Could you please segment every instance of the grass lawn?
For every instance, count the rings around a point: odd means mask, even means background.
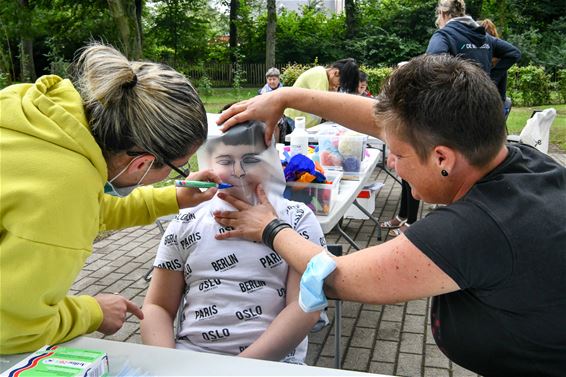
[[[512,108],[507,121],[508,130],[510,134],[519,134],[534,110],[543,110],[552,107],[556,109],[557,115],[550,129],[550,143],[556,145],[564,152],[566,152],[566,104],[560,105],[545,105],[533,107],[526,107]]]
[[[250,98],[257,95],[257,88],[243,88],[239,90],[239,92],[232,88],[213,88],[210,96],[200,96],[203,102],[208,113],[219,113],[224,106],[236,102]]]

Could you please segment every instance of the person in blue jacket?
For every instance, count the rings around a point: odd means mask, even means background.
[[[492,80],[497,85],[502,102],[506,99],[506,80],[507,70],[520,59],[521,55],[519,49],[510,43],[486,33],[485,28],[479,24],[470,16],[466,14],[465,0],[439,0],[436,12],[437,16],[436,23],[439,29],[431,36],[426,54],[440,54],[445,53],[455,56],[459,56],[475,62],[481,66],[485,72],[489,74]],[[492,58],[498,59],[497,64],[492,67]]]
[[[461,57],[479,64],[497,86],[503,105],[503,111],[506,118],[510,109],[510,101],[506,96],[507,70],[520,59],[520,51],[512,44],[488,34],[485,28],[479,24],[470,16],[465,14],[466,8],[464,0],[440,0],[436,10],[437,17],[436,24],[439,29],[431,36],[426,54],[447,54]],[[417,217],[420,201],[413,198],[409,184],[402,180],[402,199],[398,215],[391,219],[382,223],[382,227],[392,229],[387,233],[394,238],[405,231],[408,226],[415,222]]]

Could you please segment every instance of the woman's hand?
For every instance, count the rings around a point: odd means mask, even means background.
[[[270,203],[261,185],[257,185],[256,192],[261,204],[253,206],[232,196],[222,192],[218,193],[218,197],[226,201],[239,211],[214,211],[215,219],[220,225],[233,227],[233,230],[216,235],[216,239],[222,240],[234,237],[243,238],[253,241],[257,241],[262,242],[262,237],[263,231],[268,224],[277,217],[276,212]]]
[[[234,104],[230,108],[223,112],[217,121],[217,124],[222,125],[221,130],[224,132],[235,125],[250,120],[259,120],[265,122],[267,127],[265,131],[265,141],[266,145],[270,145],[275,128],[285,109],[284,97],[290,88],[281,88],[274,91],[260,95],[244,101]]]
[[[103,320],[98,329],[98,331],[106,335],[110,335],[113,334],[121,328],[126,319],[127,313],[131,313],[141,320],[143,319],[143,312],[138,306],[131,301],[116,293],[114,294],[99,294],[94,297],[102,309],[103,316]]]
[[[203,192],[196,188],[192,188],[178,187],[176,192],[177,194],[177,201],[180,209],[190,207],[194,207],[203,202],[212,199],[217,192],[217,188],[210,188]],[[193,172],[186,178],[187,180],[206,181],[221,183],[221,178],[211,170],[202,170],[204,171]]]

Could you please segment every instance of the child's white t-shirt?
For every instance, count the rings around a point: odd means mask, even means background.
[[[154,265],[155,267],[184,272],[185,283],[184,304],[180,328],[177,332],[177,348],[236,355],[253,343],[263,333],[285,305],[285,295],[288,266],[284,260],[274,251],[262,244],[240,239],[216,240],[215,235],[226,230],[215,221],[212,212],[217,209],[231,210],[228,204],[216,197],[194,208],[185,209],[170,223],[160,243]],[[289,223],[300,235],[323,247],[326,242],[316,217],[306,205],[281,198],[270,199],[280,218]],[[308,343],[306,337],[299,346],[283,360],[294,362],[304,362]]]

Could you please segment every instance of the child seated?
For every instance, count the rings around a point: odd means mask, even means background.
[[[288,266],[276,252],[261,244],[240,239],[216,240],[215,235],[227,230],[214,221],[212,213],[216,210],[233,210],[226,202],[216,197],[193,208],[183,210],[170,224],[160,243],[154,264],[156,268],[143,306],[144,316],[141,326],[142,340],[145,344],[271,360],[280,360],[293,363],[304,363],[308,342],[306,336],[318,319],[320,312],[306,313],[299,308],[298,299],[300,275]],[[279,216],[306,238],[322,246],[326,243],[317,218],[306,205],[283,199],[285,182],[278,154],[273,145],[267,149],[264,142],[264,123],[253,121],[235,126],[216,139],[210,139],[199,152],[199,168],[207,168],[205,162],[227,183],[234,185],[227,192],[251,204],[256,204],[255,187],[261,182]],[[181,302],[182,310],[179,329],[174,337],[173,322]]]

